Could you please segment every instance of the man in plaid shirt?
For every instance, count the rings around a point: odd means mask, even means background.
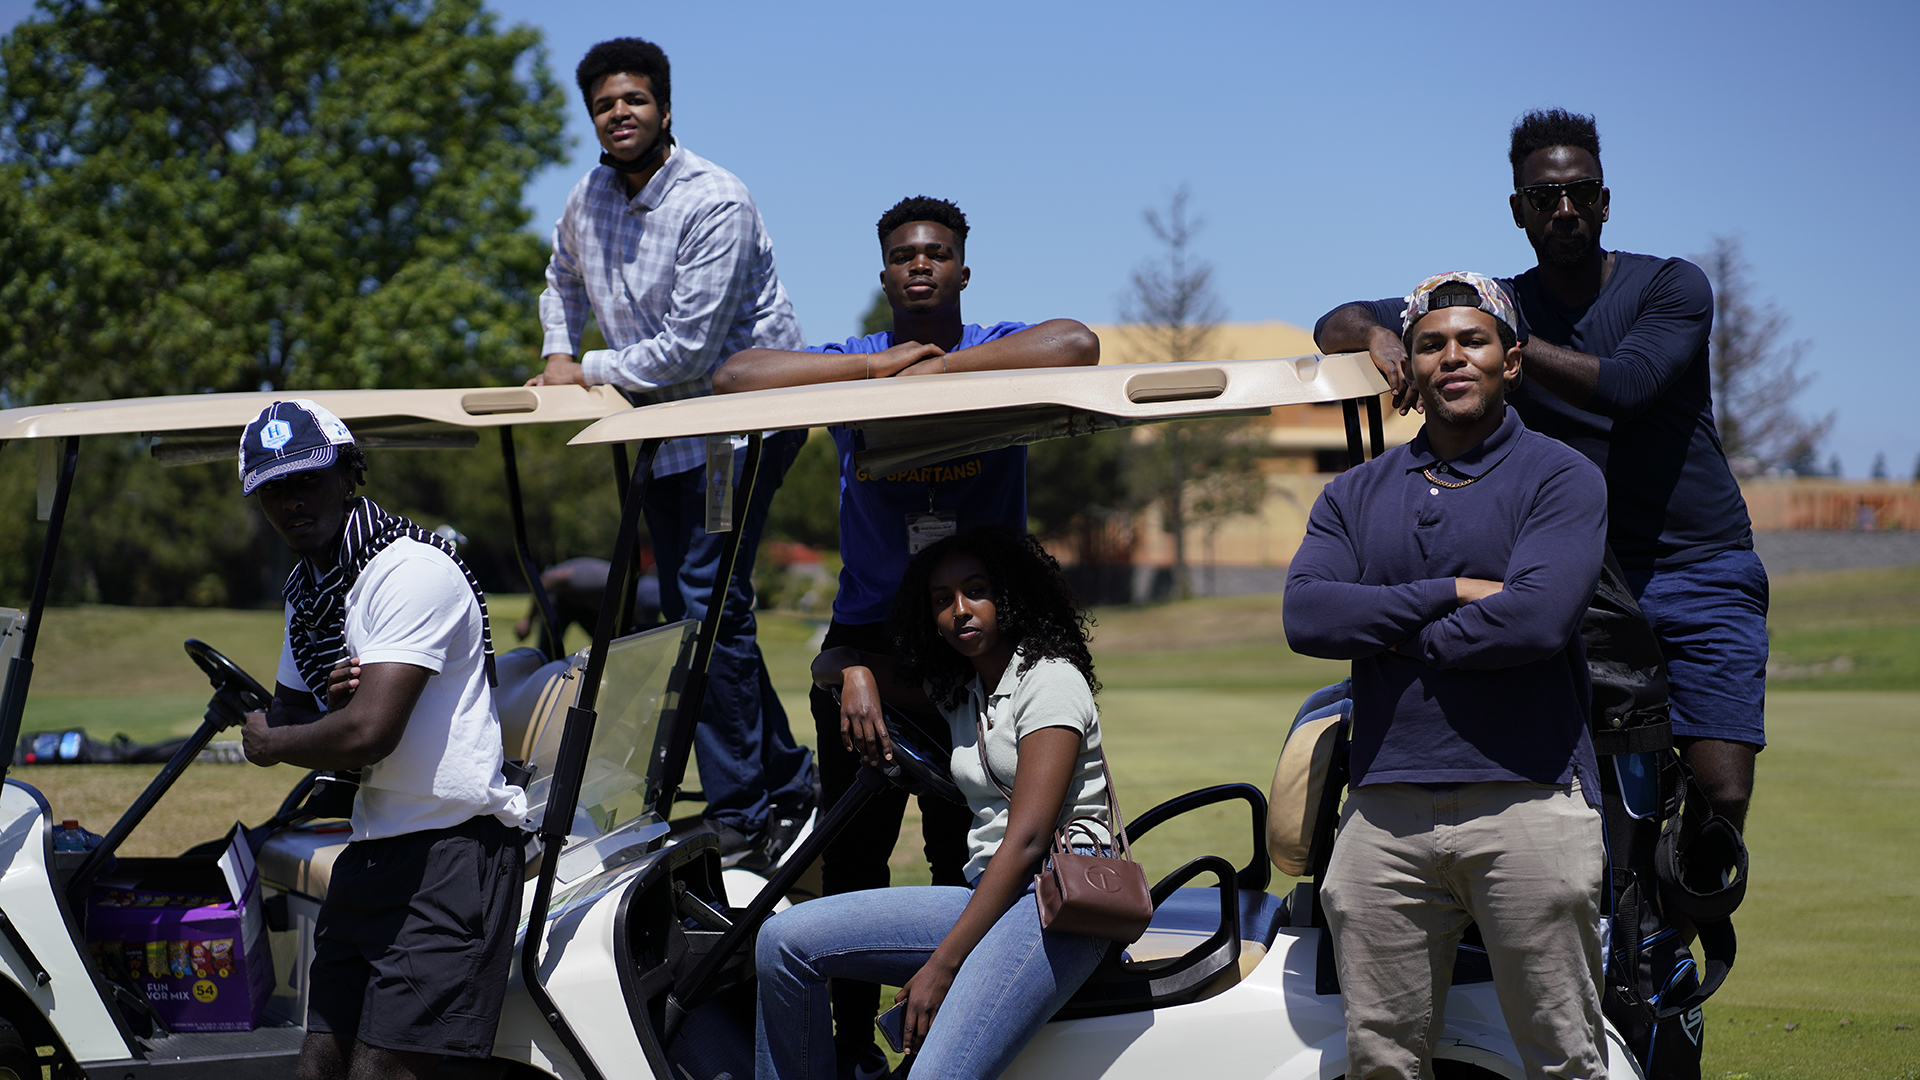
[[[555,230],[546,292],[540,298],[546,368],[529,385],[613,383],[642,404],[709,394],[713,371],[731,354],[750,347],[801,350],[805,340],[776,273],[772,247],[754,201],[738,177],[680,147],[671,136],[670,66],[666,55],[652,42],[622,37],[590,48],[575,73],[603,150],[600,163],[573,188]],[[709,822],[734,862],[764,868],[789,844],[813,803],[811,755],[793,741],[786,716],[767,678],[755,637],[751,572],[769,504],[806,435],[787,431],[766,438],[751,504],[741,509],[744,538],[720,624],[695,751]],[[670,620],[704,617],[720,562],[724,537],[706,532],[707,452],[699,439],[666,442],[655,458],[643,505],[659,568],[662,613]],[[580,352],[581,333],[589,307],[609,347]]]

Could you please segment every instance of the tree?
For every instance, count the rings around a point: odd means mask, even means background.
[[[1189,525],[1200,525],[1208,531],[1209,547],[1220,526],[1231,516],[1257,512],[1267,492],[1244,417],[1155,425],[1132,459],[1130,471],[1136,493],[1161,506],[1163,527],[1174,545],[1174,595],[1185,599],[1193,594],[1185,537]],[[1172,195],[1165,212],[1150,208],[1143,216],[1162,250],[1136,268],[1123,307],[1123,320],[1130,325],[1125,359],[1130,362],[1188,362],[1202,359],[1225,312],[1211,286],[1211,265],[1195,256],[1191,247],[1203,222],[1189,214],[1190,192],[1183,186]]]
[[[500,30],[478,0],[42,0],[39,15],[0,39],[0,405],[227,390],[435,386],[517,381],[538,352],[537,296],[546,244],[524,228],[523,180],[562,154],[561,94],[549,74],[536,30]],[[81,485],[108,500],[102,511],[71,522],[61,596],[101,595],[150,603],[272,602],[272,538],[236,496],[230,464],[151,471],[136,440],[91,440],[82,455]],[[439,490],[443,519],[495,516],[460,485],[434,482],[458,455],[406,455],[421,490]],[[31,483],[3,485],[10,503],[30,494]],[[33,553],[9,546],[0,561],[30,560]]]
[[[20,23],[0,47],[5,111],[0,153],[0,385],[14,402],[273,387],[414,386],[515,377],[535,350],[530,312],[546,254],[540,238],[524,231],[523,179],[561,156],[561,99],[532,28],[498,31],[477,0],[293,0],[267,5],[211,0],[42,0],[47,19]]]
[[[1710,354],[1715,420],[1729,461],[1740,475],[1753,475],[1769,468],[1782,468],[1803,475],[1815,474],[1807,469],[1835,419],[1832,413],[1818,420],[1808,420],[1794,411],[1791,404],[1810,378],[1800,370],[1807,342],[1786,340],[1788,318],[1771,302],[1757,303],[1738,239],[1717,237],[1710,252],[1700,259],[1713,285],[1715,309]]]
[[[1872,480],[1889,480],[1889,473],[1887,461],[1884,452],[1878,452],[1872,462],[1869,475]]]
[[[893,315],[891,307],[883,289],[876,289],[872,299],[861,320],[861,336],[869,336],[877,333],[891,331],[893,326]]]

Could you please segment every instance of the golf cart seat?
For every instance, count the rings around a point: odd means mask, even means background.
[[[548,662],[537,649],[520,647],[496,658],[497,681],[495,700],[501,724],[504,758],[523,761],[535,776],[551,774],[567,709],[577,699],[576,671],[586,664],[586,651]]]
[[[509,760],[522,759],[542,772],[551,772],[567,707],[574,699],[574,671],[584,663],[584,653],[550,662],[537,650],[521,647],[496,657],[496,703],[501,719],[504,756]],[[256,858],[265,882],[317,900],[325,898],[333,864],[351,835],[340,821],[318,821],[277,831],[262,844]]]
[[[1249,805],[1253,855],[1237,872],[1220,856],[1202,855],[1154,887],[1155,913],[1147,933],[1120,956],[1117,949],[1062,1011],[1060,1017],[1102,1015],[1201,1000],[1227,990],[1259,965],[1283,926],[1325,927],[1314,884],[1303,884],[1285,899],[1267,891],[1275,866],[1290,877],[1318,877],[1330,855],[1340,797],[1346,778],[1346,730],[1351,708],[1345,681],[1312,693],[1297,712],[1277,763],[1270,799],[1251,784],[1227,784],[1197,790],[1160,804],[1127,824],[1129,839],[1135,841],[1157,826],[1183,814],[1226,801],[1243,800]],[[1322,948],[1321,992],[1333,992],[1330,951]],[[1208,871],[1216,878],[1215,888],[1180,887],[1189,879]]]

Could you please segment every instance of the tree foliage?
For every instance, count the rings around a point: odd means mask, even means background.
[[[1773,468],[1804,475],[1817,475],[1817,451],[1834,421],[1833,413],[1817,420],[1809,420],[1793,410],[1793,401],[1811,378],[1800,369],[1807,343],[1787,339],[1788,319],[1771,301],[1757,301],[1739,240],[1718,236],[1710,252],[1700,259],[1713,285],[1715,308],[1710,353],[1715,420],[1728,458],[1738,474],[1751,475]]]
[[[535,328],[528,317],[546,255],[539,238],[527,232],[519,193],[526,176],[561,156],[561,99],[531,28],[499,31],[477,0],[289,0],[269,5],[237,0],[42,0],[46,18],[20,23],[0,47],[5,112],[0,165],[0,385],[14,403],[237,389],[446,385],[510,377],[526,365]]]
[[[883,289],[876,289],[872,299],[861,319],[860,332],[862,336],[869,336],[877,333],[891,331],[893,327],[893,313],[889,302]]]
[[[45,0],[0,42],[0,402],[6,405],[209,391],[474,385],[518,380],[537,351],[535,303],[546,253],[520,202],[525,178],[562,155],[562,95],[549,74],[536,30],[499,27],[477,0]],[[57,596],[151,603],[258,603],[278,596],[278,545],[238,496],[231,464],[155,470],[137,440],[87,440]],[[395,488],[403,508],[440,520],[505,522],[497,478],[478,487],[455,482],[483,456],[498,477],[497,451],[475,455],[405,453],[374,464],[403,463],[415,488],[437,492],[435,506]],[[31,451],[14,450],[0,497],[7,516],[31,512]],[[37,529],[0,551],[0,579],[10,591],[31,572]],[[556,490],[583,486],[583,477],[567,475]]]

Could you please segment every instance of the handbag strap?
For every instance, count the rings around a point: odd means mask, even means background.
[[[1103,746],[1099,753],[1109,815],[1106,827],[1119,851],[1118,857],[1132,861],[1131,849],[1117,801],[1117,795]],[[987,734],[983,709],[976,713],[976,747],[983,770],[991,783],[1010,803],[1013,795],[1012,789],[1000,780],[990,764],[985,745]],[[1055,833],[1055,851],[1068,851],[1067,831],[1074,821],[1081,820],[1082,816],[1072,819]],[[1097,715],[1094,724],[1098,724]]]

